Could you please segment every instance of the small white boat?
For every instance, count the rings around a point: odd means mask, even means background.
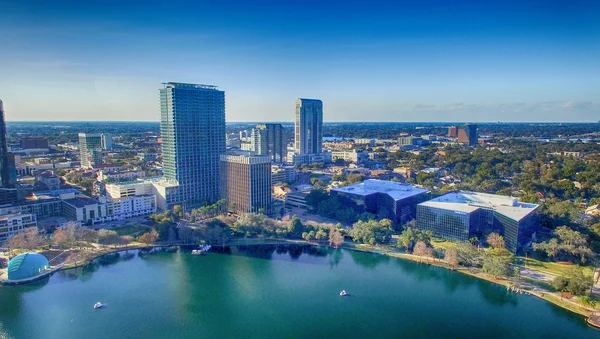
[[[344,290],[343,290],[340,292],[340,296],[346,296],[349,294]]]
[[[94,304],[93,308],[96,309],[102,308],[104,305],[100,302],[98,302]]]

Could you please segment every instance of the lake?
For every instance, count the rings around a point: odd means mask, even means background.
[[[60,272],[34,285],[0,287],[0,338],[314,338],[336,337],[355,338],[568,338],[599,338],[600,332],[586,325],[583,317],[561,309],[533,296],[509,294],[504,287],[444,269],[375,254],[301,246],[227,247],[225,253],[210,253],[205,256],[193,256],[186,252],[145,254],[134,251],[98,260],[85,268]],[[91,306],[98,301],[105,303],[105,308],[95,310]],[[351,295],[345,297],[338,296],[343,288]]]

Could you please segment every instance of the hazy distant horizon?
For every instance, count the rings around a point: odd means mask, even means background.
[[[463,124],[467,123],[488,124],[572,124],[587,124],[600,123],[600,119],[595,121],[478,121],[472,122],[474,121],[324,121],[323,124],[387,124]],[[53,120],[36,120],[38,121],[30,120],[20,121],[6,120],[7,124],[30,123],[114,123],[161,123],[157,120]],[[272,123],[276,123],[293,125],[295,121],[226,121],[226,124],[251,124]]]

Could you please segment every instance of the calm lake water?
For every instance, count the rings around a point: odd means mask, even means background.
[[[306,247],[281,247],[241,248],[230,248],[230,253],[211,253],[206,256],[194,256],[184,253],[162,253],[140,256],[135,251],[117,258],[98,261],[86,268],[58,273],[34,286],[0,287],[0,338],[198,338],[322,338],[326,337],[369,338],[600,338],[600,332],[587,326],[583,317],[570,313],[532,296],[508,294],[503,287],[443,269],[373,254]],[[105,308],[94,311],[92,307],[97,300],[106,303]],[[350,293],[350,297],[339,297],[342,288]]]

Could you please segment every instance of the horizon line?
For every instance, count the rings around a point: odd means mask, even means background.
[[[323,121],[324,124],[331,123],[377,123],[381,124],[386,123],[405,123],[416,124],[420,123],[429,124],[435,123],[450,124],[470,123],[491,124],[504,124],[527,123],[564,123],[569,124],[592,123],[600,123],[600,120],[596,121]],[[6,120],[6,123],[161,123],[157,120]],[[242,124],[277,123],[294,124],[293,120],[288,121],[226,121],[226,124],[235,123]]]

